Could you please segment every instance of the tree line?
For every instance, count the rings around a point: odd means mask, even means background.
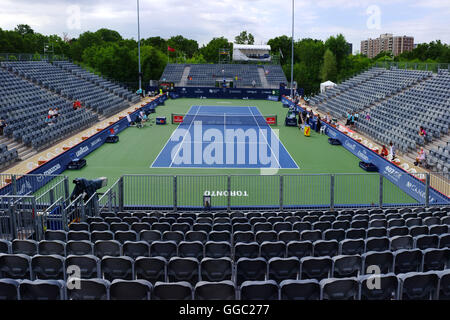
[[[54,54],[64,56],[92,71],[114,80],[136,86],[138,70],[138,47],[136,39],[124,39],[119,32],[104,28],[92,32],[88,31],[83,33],[77,38],[61,37],[57,35],[43,35],[34,31],[30,26],[21,24],[13,30],[0,30],[0,53],[21,53],[42,54],[46,44],[51,44]],[[372,59],[360,54],[350,54],[346,38],[340,34],[335,36],[331,36],[325,41],[308,38],[294,41],[294,79],[300,87],[304,88],[307,95],[318,91],[321,82],[328,80],[340,82],[362,71],[377,61],[405,61],[413,63],[450,63],[450,46],[439,41],[419,45],[412,51],[394,57],[388,52],[383,53]],[[218,37],[201,46],[196,40],[186,38],[181,35],[165,39],[158,36],[141,39],[141,64],[144,83],[160,78],[168,62],[187,63],[219,63],[219,49],[226,49],[232,52],[232,43],[224,37]],[[278,56],[282,67],[289,81],[290,80],[291,60],[291,37],[284,35],[268,40],[273,55]],[[233,41],[239,44],[255,44],[254,35],[243,30]],[[167,49],[174,48],[174,52]]]

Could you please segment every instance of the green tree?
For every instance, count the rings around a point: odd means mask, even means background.
[[[171,37],[167,42],[168,45],[173,48],[177,50],[176,55],[181,56],[184,54],[188,58],[192,58],[198,51],[199,46],[197,41],[185,38],[183,36],[179,35],[177,36]]]
[[[337,67],[337,71],[340,72],[341,71],[344,59],[348,54],[348,46],[347,42],[345,38],[342,34],[340,34],[336,36],[337,37],[332,36],[327,39],[325,43],[325,47],[331,51],[335,57],[336,59]]]
[[[29,25],[25,24],[19,24],[14,30],[14,31],[23,36],[34,33],[34,31]]]
[[[219,59],[219,50],[222,49],[228,49],[232,52],[232,43],[229,43],[227,39],[223,37],[219,37],[221,38],[213,38],[208,44],[203,46],[200,50],[200,52],[204,58],[208,63],[217,63]]]
[[[329,48],[325,52],[324,57],[324,61],[321,70],[321,80],[324,82],[329,80],[335,82],[336,82],[337,76],[337,64],[336,59],[334,55]]]
[[[271,51],[272,55],[278,55],[281,50],[282,54],[281,62],[284,66],[284,64],[289,62],[290,64],[291,58],[291,40],[292,38],[285,35],[278,37],[269,40],[267,44],[271,46]]]
[[[235,37],[235,43],[238,44],[246,44],[253,45],[255,40],[254,37],[251,33],[247,33],[247,31],[242,31],[239,35]]]

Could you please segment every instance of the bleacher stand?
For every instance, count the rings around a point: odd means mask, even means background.
[[[68,232],[47,230],[43,241],[10,239],[0,240],[0,297],[12,299],[42,299],[49,298],[65,300],[84,299],[140,299],[144,300],[187,299],[255,299],[262,300],[295,299],[318,300],[436,300],[449,298],[450,270],[450,207],[415,208],[364,209],[329,211],[281,211],[189,212],[103,212],[82,222],[70,224]],[[82,270],[82,286],[74,290],[67,287],[66,267],[77,264]],[[375,265],[380,267],[382,284],[378,290],[369,290],[366,283],[371,272],[369,268]]]
[[[220,81],[225,78],[234,82],[234,87],[239,88],[264,88],[261,79],[261,74],[265,77],[270,88],[279,88],[280,83],[288,83],[280,65],[269,65],[261,66],[250,64],[168,64],[165,69],[160,79],[166,81],[173,82],[177,85],[181,83],[186,86],[197,87],[215,87],[216,81]],[[188,75],[183,79],[184,69],[190,67]],[[192,76],[192,81],[187,78]]]
[[[0,168],[7,166],[12,163],[15,162],[18,157],[18,152],[16,149],[8,150],[8,148],[6,145],[2,144],[0,146]]]

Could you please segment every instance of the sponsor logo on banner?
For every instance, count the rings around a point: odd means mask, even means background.
[[[218,93],[220,91],[217,89],[209,89],[209,93],[214,94]]]
[[[268,100],[273,101],[278,101],[278,96],[274,96],[270,95],[268,96]]]
[[[29,192],[27,191],[32,189],[32,185],[29,183],[31,182],[25,181],[25,183],[23,183],[20,189],[19,191],[18,189],[18,194],[20,195],[24,195],[28,193]]]
[[[383,171],[383,174],[388,176],[389,177],[390,177],[397,182],[399,181],[402,175],[402,173],[397,169],[392,166],[388,165],[386,165]]]
[[[196,89],[194,92],[194,93],[199,94],[203,94],[204,92],[204,90]]]
[[[235,191],[230,191],[230,194],[227,190],[223,191],[208,191],[208,190],[204,192],[204,196],[219,197],[228,197],[229,195],[232,197],[249,197],[249,196],[248,192],[244,190],[244,191],[239,190]]]
[[[353,151],[355,151],[356,147],[356,144],[355,143],[351,143],[351,142],[347,140],[348,141],[345,141],[344,145],[349,149]]]
[[[51,175],[55,173],[56,172],[61,169],[61,165],[59,163],[55,165],[51,168],[45,171],[44,171],[43,175]]]
[[[89,147],[85,146],[83,147],[81,147],[76,153],[76,157],[79,158],[83,155],[89,151]]]
[[[337,136],[336,132],[328,127],[327,127],[326,131],[327,129],[326,134],[328,135],[332,138],[336,138]]]
[[[102,142],[102,139],[100,138],[98,138],[92,142],[91,143],[91,147],[93,147]]]
[[[420,187],[413,183],[409,181],[408,181],[406,185],[409,190],[410,190],[421,197],[421,198],[425,199],[426,195],[426,194],[425,190],[420,190]]]
[[[246,90],[246,93],[249,94],[257,94],[257,91],[253,90]]]
[[[241,94],[242,92],[242,90],[229,90],[229,93],[237,94]]]
[[[359,158],[367,163],[369,162],[369,158],[368,155],[367,155],[365,150],[361,151],[359,151],[358,150],[357,155]]]

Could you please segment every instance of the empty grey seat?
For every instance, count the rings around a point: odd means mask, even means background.
[[[235,286],[233,282],[228,280],[229,281],[213,282],[206,282],[202,281],[197,283],[194,289],[194,296],[195,300],[236,300],[236,290]]]
[[[333,262],[332,273],[332,277],[337,278],[342,278],[357,277],[361,273],[362,263],[362,259],[360,255],[340,255],[332,258]]]
[[[276,257],[268,260],[268,279],[273,280],[279,283],[284,280],[296,280],[300,271],[300,262],[298,258],[294,257],[284,258],[280,258]]]
[[[79,279],[79,287],[67,288],[67,300],[108,300],[109,296],[108,291],[109,293],[110,282],[106,280],[100,279]]]
[[[193,292],[192,286],[187,282],[165,283],[161,282],[157,282],[154,286],[152,298],[154,300],[192,300],[192,296]]]
[[[24,254],[29,256],[33,256],[38,253],[38,244],[36,241],[32,240],[17,240],[17,239],[12,241],[11,250],[12,248],[12,253],[17,254]]]
[[[427,300],[436,299],[439,279],[438,275],[434,272],[419,273],[417,272],[412,272],[398,275],[400,281],[399,288],[399,300]]]
[[[70,241],[66,243],[66,254],[67,256],[72,255],[92,255],[93,253],[93,244],[89,241],[84,241],[86,240],[82,241]]]
[[[147,257],[149,256],[150,248],[149,244],[145,241],[139,241],[135,242],[131,241],[127,241],[123,244],[122,249],[124,257],[125,256],[132,257],[130,258],[135,259],[138,257]]]
[[[254,259],[246,258],[240,258],[236,264],[236,283],[239,287],[244,281],[261,281],[265,280],[267,272],[267,261],[263,258],[252,258]]]
[[[390,274],[370,275],[363,275],[358,278],[359,286],[359,300],[386,300],[397,299],[398,295],[398,280],[394,273],[388,273]]]
[[[279,290],[278,286],[276,282],[272,280],[266,281],[247,281],[243,283],[240,287],[240,300],[279,300]]]
[[[94,245],[94,253],[97,257],[101,258],[105,256],[120,256],[121,254],[121,245],[118,241],[114,240],[110,240],[106,241],[97,241]]]
[[[64,256],[66,255],[65,248],[66,244],[64,242],[56,240],[52,241],[43,240],[39,242],[38,247],[38,251],[40,255],[57,255]]]
[[[65,260],[62,256],[54,255],[34,255],[31,260],[32,273],[33,279],[50,280],[65,280]]]
[[[67,271],[67,278],[74,278],[78,276],[84,279],[92,279],[100,277],[100,259],[93,255],[84,255],[80,256],[74,255],[72,256],[68,256],[65,261],[65,267]],[[77,275],[77,271],[79,271],[81,275]]]
[[[310,280],[285,280],[280,283],[280,300],[320,300],[320,286],[319,281],[312,279]]]
[[[169,260],[167,267],[167,274],[169,282],[178,282],[185,281],[190,283],[193,285],[199,281],[199,264],[196,258],[184,258],[174,257]]]
[[[8,279],[0,279],[0,299],[1,301],[6,300],[17,300],[19,299],[18,288],[20,283],[18,280]]]
[[[101,261],[101,271],[103,278],[109,281],[112,281],[116,279],[129,280],[133,280],[133,266],[134,262],[132,258],[124,256],[118,257],[104,256]]]
[[[358,281],[354,278],[347,278],[335,279],[332,278],[328,279],[324,279],[320,281],[321,291],[321,300],[356,300],[358,297]]]
[[[146,280],[153,284],[153,285],[157,282],[166,282],[166,268],[167,262],[165,258],[161,257],[140,257],[135,260],[134,267],[134,277],[137,279],[141,279]]]
[[[200,266],[201,272],[201,280],[211,282],[218,282],[226,280],[232,280],[232,273],[233,267],[232,260],[226,256],[221,258],[204,258],[201,262]]]
[[[110,300],[150,300],[153,287],[151,283],[145,280],[125,280],[117,279],[112,281],[111,285],[109,289],[110,295]]]
[[[31,259],[29,256],[22,254],[0,254],[0,278],[21,279],[27,279],[31,280]]]
[[[65,282],[61,280],[37,280],[33,281],[25,280],[21,282],[19,287],[20,297],[21,300],[51,300],[49,301],[58,300],[65,300]]]

